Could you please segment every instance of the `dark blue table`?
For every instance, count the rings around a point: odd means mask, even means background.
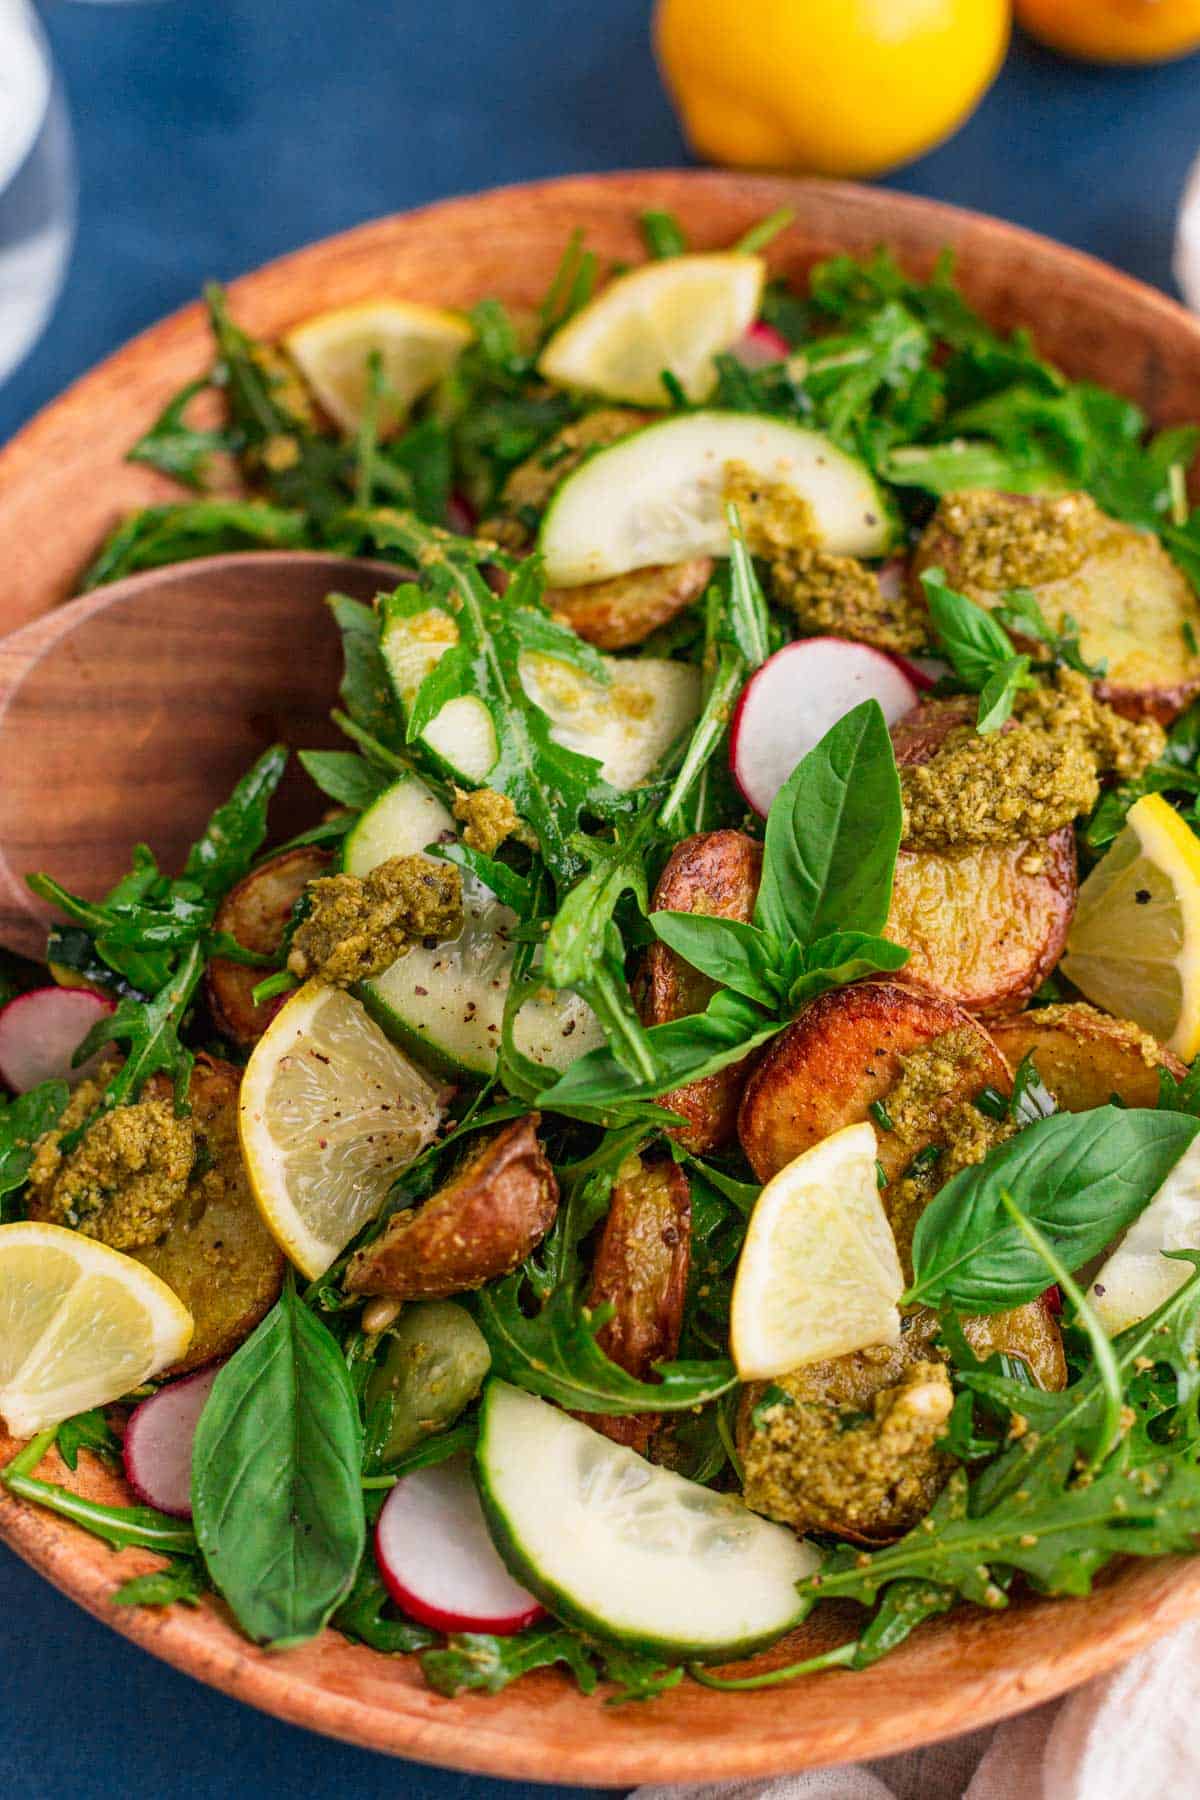
[[[80,236],[66,290],[45,339],[0,394],[0,439],[128,335],[193,296],[206,276],[228,278],[288,249],[372,216],[490,185],[564,172],[680,163],[684,146],[658,83],[647,44],[647,0],[304,0],[165,0],[148,6],[58,4],[47,15],[77,124],[82,178]],[[5,1717],[5,1790],[15,1800],[139,1793],[161,1800],[291,1792],[496,1800],[505,1786],[394,1763],[286,1728],[182,1678],[93,1622],[0,1549],[0,1697]],[[1021,42],[983,108],[953,141],[892,179],[892,185],[997,213],[1092,251],[1167,286],[1174,212],[1189,159],[1200,146],[1199,60],[1150,71],[1098,71],[1062,62]]]

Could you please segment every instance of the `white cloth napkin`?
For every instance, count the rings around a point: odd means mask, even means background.
[[[1116,1672],[995,1728],[869,1764],[828,1768],[770,1780],[680,1788],[643,1786],[633,1800],[1191,1800],[1200,1790],[1200,1622],[1143,1651]]]

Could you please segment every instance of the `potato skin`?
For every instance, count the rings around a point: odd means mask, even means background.
[[[1054,968],[1063,950],[1076,903],[1078,884],[1074,833],[1067,826],[1046,839],[938,850],[901,848],[897,861],[892,903],[884,935],[912,951],[905,978],[954,999],[969,1010],[990,1018],[1019,1010]],[[926,701],[894,724],[891,735],[898,766],[917,766],[934,758],[951,730],[973,719],[976,705],[969,696]]]
[[[379,1237],[354,1254],[344,1283],[348,1292],[385,1295],[399,1299],[439,1299],[476,1288],[517,1268],[543,1238],[557,1214],[557,1182],[535,1131],[541,1116],[535,1113],[510,1123],[472,1152],[449,1182],[416,1208],[393,1216]]]
[[[215,915],[214,929],[227,933],[246,949],[265,956],[278,951],[294,905],[308,882],[328,872],[332,854],[313,845],[282,852],[252,871],[226,895]],[[250,1048],[265,1031],[286,996],[278,996],[255,1006],[251,992],[269,971],[218,958],[210,962],[205,978],[209,1011],[220,1034],[241,1048]]]
[[[700,598],[712,577],[713,559],[704,557],[669,565],[655,565],[603,581],[547,591],[545,599],[552,612],[561,615],[581,637],[603,650],[614,651],[635,646]]]
[[[1187,1070],[1179,1058],[1130,1021],[1114,1018],[1082,1002],[1040,1008],[993,1024],[993,1036],[1014,1069],[1031,1052],[1041,1079],[1064,1111],[1080,1113],[1109,1103],[1114,1094],[1127,1106],[1153,1108],[1158,1104],[1160,1067],[1181,1079]]]
[[[1077,863],[1074,833],[1066,826],[1039,845],[1028,841],[943,851],[901,849],[897,861],[892,902],[884,934],[912,952],[904,973],[909,980],[953,998],[970,1011],[989,1018],[1010,1013],[1024,1005],[1057,964],[1066,942],[1077,896]]]
[[[1200,690],[1200,658],[1188,651],[1183,631],[1185,621],[1200,633],[1200,604],[1187,579],[1154,535],[1102,515],[1090,537],[1087,556],[1073,573],[1031,585],[1052,628],[1067,614],[1079,624],[1082,651],[1087,661],[1108,663],[1106,676],[1096,683],[1096,695],[1127,717],[1150,716],[1167,726]],[[911,566],[914,583],[924,568],[941,566],[949,583],[988,608],[1000,598],[999,591],[962,578],[964,540],[948,528],[939,506],[919,544]],[[1035,504],[1037,496],[1003,496],[1014,507]],[[1018,640],[1020,649],[1037,649],[1026,640]]]
[[[737,1121],[743,1149],[758,1178],[765,1183],[794,1158],[840,1128],[869,1119],[871,1103],[885,1097],[901,1076],[901,1059],[951,1031],[964,1027],[978,1037],[979,1061],[965,1068],[962,1091],[945,1096],[946,1107],[990,1084],[1007,1093],[1012,1083],[1008,1064],[982,1024],[955,1002],[895,979],[871,979],[829,991],[808,1004],[788,1027],[769,1043],[746,1084]],[[885,1132],[880,1139],[879,1157],[889,1181],[896,1179],[920,1146],[902,1145]]]
[[[652,910],[681,911],[750,922],[761,878],[762,846],[748,835],[733,829],[694,835],[677,845],[665,866],[653,896]],[[689,1123],[671,1133],[690,1151],[701,1154],[731,1142],[736,1130],[738,1106],[751,1059],[744,1060],[662,1097],[659,1104],[685,1117]],[[703,1011],[716,986],[661,942],[649,948],[637,984],[639,1013],[645,1025],[664,1023]]]
[[[260,1218],[247,1181],[238,1138],[237,1104],[241,1073],[233,1064],[200,1054],[189,1087],[193,1121],[221,1180],[209,1182],[203,1176],[190,1185],[165,1236],[156,1245],[130,1253],[172,1287],[193,1314],[194,1332],[185,1357],[165,1374],[179,1374],[233,1353],[279,1298],[286,1260]],[[170,1094],[170,1083],[157,1075],[143,1093]]]
[[[633,1156],[621,1166],[594,1258],[588,1304],[592,1309],[611,1301],[616,1310],[597,1335],[598,1346],[619,1366],[638,1380],[650,1380],[654,1364],[673,1358],[678,1351],[690,1265],[691,1202],[689,1181],[683,1170],[668,1157],[645,1160]],[[596,1430],[645,1454],[660,1415],[580,1415]]]
[[[994,1353],[1015,1356],[1024,1361],[1040,1387],[1047,1391],[1061,1391],[1067,1385],[1067,1367],[1057,1315],[1048,1294],[1044,1293],[1036,1300],[1012,1310],[991,1315],[966,1317],[961,1320],[967,1341],[982,1361]]]

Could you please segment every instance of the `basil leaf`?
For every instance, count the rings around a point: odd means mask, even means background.
[[[947,585],[942,569],[935,568],[922,571],[921,579],[938,645],[960,679],[973,691],[982,691],[1000,668],[1016,659],[1015,648],[1006,631],[988,611]]]
[[[365,1526],[360,1474],[363,1432],[346,1364],[334,1339],[296,1294],[290,1279],[277,1305],[219,1373],[198,1424],[193,1455],[192,1499],[195,1531],[210,1575],[251,1639],[280,1649],[315,1637],[352,1586],[364,1546]]]
[[[578,1116],[600,1116],[602,1123],[631,1102],[651,1100],[673,1089],[718,1071],[778,1033],[783,1021],[769,1017],[743,996],[723,991],[714,996],[705,1012],[649,1028],[645,1034],[654,1058],[654,1074],[649,1077],[634,1076],[608,1049],[597,1049],[584,1056],[539,1095],[539,1107]]]
[[[1000,729],[1011,716],[1017,693],[1021,690],[1035,685],[1029,674],[1030,660],[1026,654],[1014,657],[997,667],[981,688],[976,720],[976,729],[979,734],[990,734]]]
[[[648,920],[657,937],[703,974],[770,1009],[778,1006],[779,992],[774,973],[779,960],[778,946],[756,926],[734,920],[684,912],[658,911],[651,913]]]
[[[1139,1215],[1200,1130],[1200,1121],[1179,1113],[1107,1106],[1079,1114],[1061,1113],[1035,1123],[948,1182],[920,1215],[913,1241],[914,1278],[904,1302],[954,1306],[969,1313],[990,1313],[1016,1307],[1037,1297],[1046,1284],[1045,1265],[1008,1215],[1001,1196],[1010,1194],[1072,1272],[1101,1250]]]
[[[781,943],[797,942],[806,947],[825,935],[852,931],[873,934],[881,932],[889,912],[896,857],[903,829],[900,787],[888,728],[878,702],[870,699],[845,714],[801,762],[773,801],[767,821],[763,876],[753,922]]]
[[[829,988],[842,985],[876,972],[894,972],[905,966],[911,954],[907,948],[880,937],[860,932],[832,933],[813,944],[805,954],[805,968],[793,981],[788,991],[788,1004],[793,1011]]]

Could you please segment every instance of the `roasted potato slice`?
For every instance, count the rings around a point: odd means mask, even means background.
[[[557,1182],[535,1131],[541,1116],[534,1113],[508,1124],[472,1151],[449,1182],[416,1208],[393,1216],[379,1237],[353,1255],[345,1280],[346,1291],[405,1299],[440,1299],[478,1287],[515,1269],[541,1241],[554,1219],[558,1201]]]
[[[911,950],[905,978],[953,998],[970,1011],[989,1016],[1017,1011],[1037,989],[1061,956],[1073,914],[1078,888],[1074,834],[1066,827],[1046,839],[938,850],[902,848],[898,856],[892,900],[885,935]],[[898,765],[920,765],[934,758],[951,730],[973,719],[976,705],[971,698],[925,701],[893,726],[891,735]]]
[[[246,1176],[238,1137],[237,1110],[240,1071],[230,1063],[199,1055],[188,1089],[193,1121],[206,1168],[194,1175],[165,1235],[154,1246],[130,1253],[170,1286],[193,1314],[194,1333],[185,1358],[168,1374],[178,1374],[232,1353],[271,1308],[280,1293],[286,1260],[260,1218]],[[143,1092],[171,1092],[165,1076],[151,1081]]]
[[[751,1508],[800,1531],[820,1529],[863,1544],[885,1544],[913,1528],[935,1500],[954,1465],[937,1446],[954,1400],[943,1354],[936,1342],[939,1320],[929,1309],[917,1308],[907,1317],[899,1345],[875,1347],[804,1367],[780,1378],[773,1386],[789,1398],[772,1403],[765,1384],[749,1384],[740,1401],[737,1434],[745,1471],[744,1496]],[[1057,1323],[1044,1299],[1006,1314],[963,1320],[965,1336],[981,1359],[999,1350],[1023,1358],[1041,1386],[1059,1390],[1065,1385],[1066,1370]]]
[[[964,1030],[979,1053],[963,1060],[961,1081],[942,1100],[947,1109],[990,1084],[1007,1093],[1011,1084],[1010,1067],[986,1030],[974,1017],[952,1001],[896,979],[870,979],[827,992],[813,1001],[770,1043],[747,1081],[738,1119],[739,1137],[757,1177],[765,1182],[796,1157],[842,1127],[869,1119],[872,1102],[883,1101],[902,1074],[901,1060],[949,1033]],[[921,1148],[912,1142],[902,1145],[885,1131],[880,1137],[879,1158],[890,1183]],[[928,1142],[937,1141],[936,1120],[932,1120]]]
[[[679,563],[644,568],[606,580],[573,587],[547,590],[545,598],[552,612],[562,616],[581,637],[603,650],[616,651],[640,644],[655,630],[664,625],[700,598],[712,577],[713,559],[702,557]]]
[[[893,894],[885,935],[911,951],[905,977],[952,998],[971,1011],[987,1017],[1013,1012],[1024,1004],[1054,968],[1063,950],[1078,894],[1074,833],[1066,826],[1041,843],[1027,841],[943,851],[901,849],[897,861]]]
[[[1126,1106],[1152,1108],[1158,1104],[1160,1067],[1181,1080],[1187,1069],[1180,1059],[1131,1021],[1114,1018],[1082,1002],[1049,1006],[996,1022],[991,1028],[996,1041],[1014,1070],[1027,1054],[1032,1054],[1039,1075],[1063,1111],[1081,1112],[1107,1104],[1115,1097]]]
[[[281,853],[251,872],[226,895],[215,915],[214,928],[230,935],[245,948],[261,955],[273,955],[279,948],[293,908],[308,882],[326,874],[332,859],[328,851],[310,845]],[[210,962],[205,978],[209,1009],[218,1031],[232,1043],[249,1049],[265,1031],[286,996],[278,996],[255,1007],[251,992],[268,971],[217,958]]]
[[[653,895],[653,909],[689,912],[750,922],[756,900],[762,867],[762,846],[743,832],[722,830],[686,838],[671,854]],[[679,1141],[694,1153],[709,1151],[730,1142],[736,1130],[738,1105],[748,1070],[746,1060],[663,1096],[659,1104],[687,1118],[688,1124],[675,1130]],[[704,1011],[716,985],[663,944],[655,943],[647,953],[638,984],[639,1011],[645,1025],[663,1023]]]
[[[611,1302],[616,1310],[597,1335],[597,1343],[614,1362],[638,1380],[648,1380],[655,1364],[674,1357],[679,1345],[690,1263],[691,1187],[683,1170],[668,1157],[645,1159],[633,1156],[620,1166],[594,1260],[588,1303],[593,1308]],[[659,1419],[655,1414],[632,1416],[588,1414],[585,1421],[618,1443],[629,1445],[644,1454]]]
[[[1097,685],[1097,695],[1128,717],[1148,715],[1167,725],[1200,690],[1200,655],[1190,648],[1185,628],[1200,634],[1200,602],[1185,575],[1153,535],[1105,516],[1086,495],[1014,495],[996,493],[945,496],[925,531],[913,561],[914,579],[924,567],[942,566],[950,583],[984,606],[994,605],[1006,589],[1016,586],[1032,588],[1052,629],[1061,630],[1067,615],[1077,623],[1083,657],[1092,663],[1107,663],[1106,675]]]

